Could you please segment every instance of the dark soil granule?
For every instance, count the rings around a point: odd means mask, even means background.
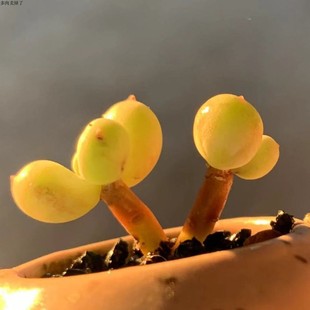
[[[289,233],[292,229],[295,221],[293,215],[288,214],[281,210],[279,210],[275,221],[271,221],[271,225],[272,229],[273,229],[280,232],[281,234],[285,234]]]
[[[174,258],[183,258],[197,255],[201,254],[206,253],[205,247],[203,245],[200,241],[195,238],[190,239],[192,240],[185,240],[185,241],[180,243],[180,244],[176,249],[174,253]]]
[[[223,250],[232,249],[233,247],[233,241],[229,239],[231,236],[231,232],[227,231],[217,231],[207,236],[203,243],[206,251],[208,253]]]
[[[107,269],[115,269],[120,268],[126,266],[126,265],[130,258],[129,247],[128,243],[120,239],[114,246],[106,255],[104,259],[104,264]]]

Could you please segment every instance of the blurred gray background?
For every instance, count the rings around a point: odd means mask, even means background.
[[[164,148],[158,165],[149,177],[133,189],[152,209],[164,227],[182,225],[204,176],[204,163],[195,149],[192,139],[192,124],[195,112],[206,99],[218,93],[228,92],[244,95],[262,115],[266,133],[272,135],[281,144],[281,156],[277,167],[265,178],[255,181],[235,180],[223,217],[274,214],[281,208],[301,218],[310,208],[308,204],[310,168],[309,125],[310,109],[309,101],[310,75],[310,4],[309,0],[235,1],[224,0],[190,1],[171,0],[147,1],[138,0],[46,1],[24,0],[21,6],[0,6],[0,186],[1,201],[0,222],[0,267],[10,267],[49,252],[126,234],[122,228],[111,215],[103,203],[82,218],[70,223],[54,225],[41,223],[27,217],[15,207],[10,195],[9,176],[28,162],[37,159],[50,159],[69,166],[76,138],[84,124],[101,114],[109,106],[134,92],[139,100],[150,106],[160,119],[164,134]]]

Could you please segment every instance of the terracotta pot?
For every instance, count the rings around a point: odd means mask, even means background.
[[[300,220],[291,233],[274,239],[232,250],[228,250],[150,265],[133,267],[85,275],[57,278],[39,278],[47,272],[60,270],[70,264],[71,260],[87,250],[103,253],[110,249],[117,239],[97,243],[50,254],[11,269],[0,270],[0,309],[9,309],[45,309],[49,310],[70,309],[110,309],[114,310],[123,309],[139,310],[144,309],[245,309],[309,309],[310,301],[310,226]],[[253,233],[270,228],[269,223],[275,217],[253,217],[226,219],[218,222],[216,229],[224,229],[235,232],[242,228],[251,228]],[[168,236],[175,236],[180,228],[166,229]],[[125,237],[124,240],[130,241],[132,237]]]

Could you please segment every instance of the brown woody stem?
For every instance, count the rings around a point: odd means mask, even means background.
[[[129,234],[130,234],[138,241],[140,248],[144,254],[154,251],[160,247],[161,240],[166,242],[167,238],[161,226],[156,218],[149,208],[139,199],[123,181],[120,180],[102,187],[101,198],[107,205],[114,216],[119,221]]]
[[[211,233],[223,210],[229,194],[233,181],[233,173],[230,171],[224,171],[209,167],[208,168],[202,186],[199,191],[195,202],[187,218],[180,234],[175,245],[175,249],[179,244],[179,243],[194,237],[203,243],[207,235]]]

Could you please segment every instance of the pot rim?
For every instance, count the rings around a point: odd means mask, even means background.
[[[308,309],[310,298],[307,287],[309,283],[310,273],[309,265],[310,261],[310,227],[308,221],[304,222],[297,220],[292,232],[270,240],[230,250],[226,250],[143,266],[135,266],[108,271],[74,276],[54,278],[28,278],[37,272],[37,267],[42,266],[38,276],[42,275],[42,267],[51,259],[65,255],[76,254],[81,250],[110,247],[118,238],[49,254],[11,269],[0,270],[0,306],[2,293],[4,299],[11,296],[14,300],[14,294],[22,293],[29,294],[32,304],[38,309],[64,310],[69,309],[81,310],[90,308],[96,310],[109,308],[137,310],[142,308],[147,309],[165,310],[172,309],[235,309],[239,308],[248,309]],[[217,224],[215,229],[227,229],[233,233],[242,228],[252,227],[253,233],[265,229],[270,229],[269,222],[275,217],[250,217],[220,220]],[[165,230],[168,234],[180,231],[179,227]],[[128,236],[123,239],[133,239]]]
[[[117,241],[121,239],[131,244],[135,241],[131,235],[126,235],[124,236],[110,239],[71,248],[50,253],[22,264],[11,269],[17,277],[24,278],[42,278],[43,275],[47,273],[60,273],[72,263],[72,261],[81,255],[86,251],[93,251],[100,254],[103,254],[110,250]],[[262,230],[271,228],[270,221],[275,220],[275,216],[254,216],[252,217],[240,217],[221,219],[215,225],[214,231],[221,230],[228,230],[235,233],[242,228],[248,228],[252,230],[252,234]],[[182,226],[163,229],[169,238],[174,237],[179,233]],[[223,250],[228,252],[237,251],[246,252],[259,245],[255,244],[250,247],[248,246],[227,250]],[[166,264],[172,264],[177,261],[189,260],[196,256],[162,262]],[[211,257],[219,254],[217,252],[212,252],[199,255],[201,257]],[[260,242],[259,247],[274,241],[280,237],[262,242]],[[295,218],[295,226],[304,222],[300,220]],[[132,266],[130,267],[125,267],[126,269],[139,268],[142,266]],[[125,269],[123,268],[113,270],[114,273]],[[76,275],[79,277],[84,276],[88,276],[95,273],[84,275]],[[143,268],[149,268],[152,264],[143,266]],[[104,273],[109,271],[98,272],[100,273]],[[223,253],[222,250],[218,252]]]

